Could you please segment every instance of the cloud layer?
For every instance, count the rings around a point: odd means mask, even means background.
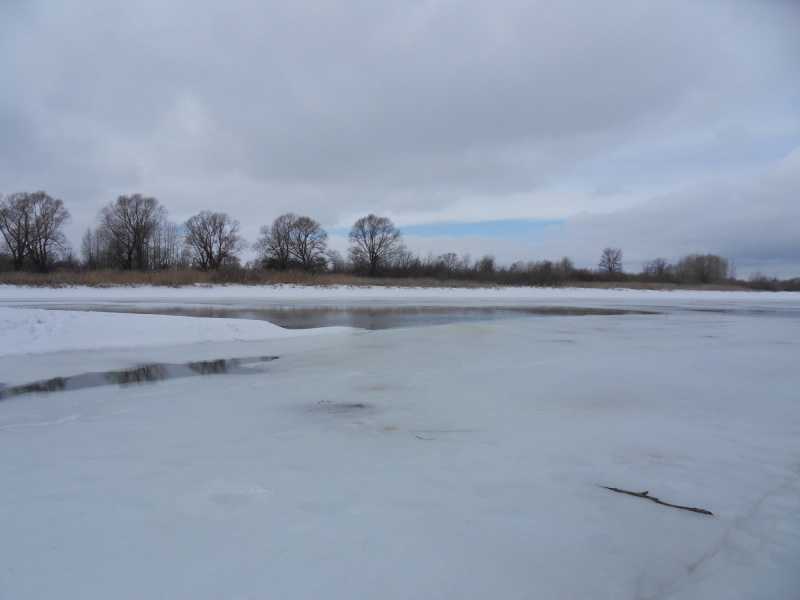
[[[792,1],[651,0],[569,1],[555,3],[424,0],[413,2],[332,1],[176,0],[153,2],[27,0],[0,3],[0,71],[6,91],[0,99],[0,190],[44,189],[63,199],[73,214],[76,234],[92,224],[96,210],[120,194],[138,192],[159,197],[179,222],[202,209],[226,210],[253,230],[289,210],[314,217],[328,227],[345,227],[367,212],[385,213],[401,225],[515,219],[568,221],[526,250],[532,252],[589,253],[588,240],[635,244],[642,255],[654,248],[653,235],[633,235],[655,219],[667,219],[657,230],[663,247],[736,253],[767,262],[800,255],[796,246],[774,253],[780,230],[796,216],[798,180],[789,176],[769,189],[768,200],[745,199],[786,160],[794,165],[800,141],[800,5]],[[508,241],[483,241],[501,254]],[[738,232],[749,223],[752,236],[743,240]]]

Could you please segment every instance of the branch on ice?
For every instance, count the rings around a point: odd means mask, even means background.
[[[657,498],[650,496],[648,491],[640,492],[634,492],[613,487],[601,486],[606,489],[619,493],[627,494],[633,496],[647,499],[659,504],[684,510],[713,516],[712,512],[704,509],[691,507],[681,506],[664,502]]]

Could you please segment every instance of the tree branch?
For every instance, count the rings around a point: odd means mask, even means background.
[[[684,510],[713,516],[712,512],[704,509],[691,507],[681,506],[664,502],[657,498],[650,496],[648,491],[640,492],[639,493],[607,486],[599,486],[618,493],[620,493],[647,499],[659,504]]]

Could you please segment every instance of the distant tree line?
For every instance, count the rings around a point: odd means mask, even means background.
[[[506,267],[497,264],[493,256],[487,254],[474,261],[467,255],[459,256],[454,253],[415,255],[406,246],[401,232],[389,218],[370,214],[357,220],[350,230],[347,257],[328,247],[328,235],[317,220],[288,212],[260,228],[258,240],[249,245],[240,235],[240,223],[226,213],[203,210],[180,224],[168,220],[168,212],[157,199],[136,194],[119,197],[98,211],[95,227],[87,229],[81,240],[79,258],[68,243],[61,229],[71,218],[62,201],[41,192],[19,192],[0,197],[0,271],[29,271],[46,272],[54,269],[144,271],[195,269],[206,271],[260,269],[314,273],[349,273],[370,277],[405,278],[430,278],[440,280],[464,280],[511,286],[555,286],[584,282],[635,282],[661,284],[710,284],[735,281],[735,267],[726,259],[714,254],[689,254],[673,264],[660,257],[646,262],[639,273],[623,271],[623,250],[611,246],[603,249],[596,269],[576,268],[570,259],[516,262]],[[752,288],[769,290],[800,289],[800,278],[783,281],[757,273],[747,283]],[[256,260],[242,266],[239,255],[248,248],[256,252]]]

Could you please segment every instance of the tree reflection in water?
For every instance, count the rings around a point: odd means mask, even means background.
[[[136,384],[146,382],[158,381],[166,379],[168,375],[167,369],[164,365],[158,364],[152,364],[148,365],[143,365],[132,369],[108,372],[102,375],[108,382],[120,385]]]
[[[202,375],[219,374],[224,374],[228,372],[231,365],[236,359],[227,360],[223,359],[218,360],[195,362],[189,362],[186,366],[194,372]]]
[[[86,373],[70,377],[60,377],[12,387],[0,385],[0,400],[18,395],[75,390],[106,385],[116,385],[125,386],[156,382],[168,379],[195,376],[204,376],[228,374],[251,374],[264,373],[264,371],[252,367],[254,365],[275,360],[277,356],[263,356],[203,361],[196,361],[183,364],[157,363],[138,366],[134,368],[98,373]]]
[[[44,393],[64,390],[67,382],[67,378],[56,377],[52,379],[14,387],[7,389],[0,389],[0,399],[16,395],[32,393]]]
[[[244,373],[249,369],[239,368],[243,365],[250,364],[257,362],[269,362],[277,359],[277,356],[263,357],[245,358],[221,359],[208,361],[188,362],[185,366],[193,372],[202,375],[212,375],[233,373],[237,372]]]

